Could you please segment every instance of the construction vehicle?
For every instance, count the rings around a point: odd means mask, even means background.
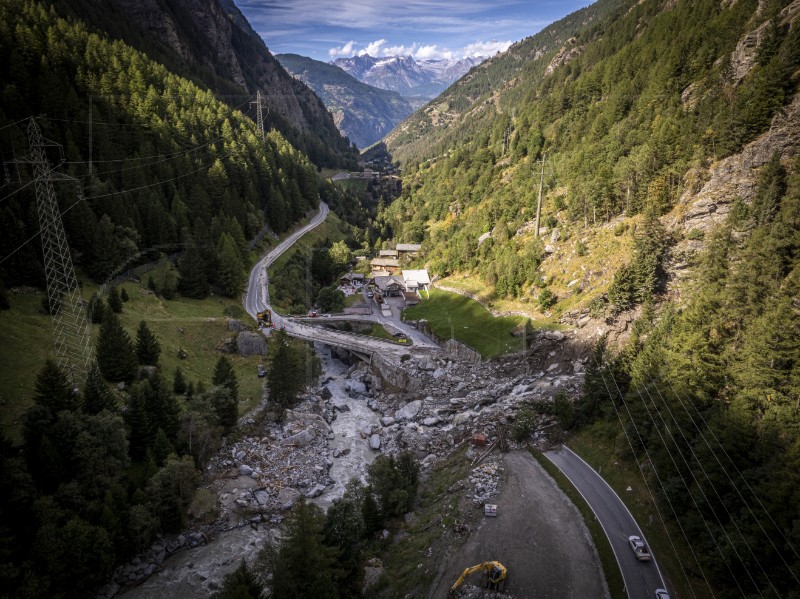
[[[485,574],[485,582],[484,587],[491,590],[502,592],[504,587],[507,576],[507,569],[500,563],[496,561],[487,561],[487,562],[466,568],[450,589],[449,594],[449,598],[455,597],[455,592],[463,583],[467,577],[477,572],[483,571]]]
[[[258,328],[266,327],[269,328],[271,324],[271,310],[267,309],[257,313],[257,318]]]

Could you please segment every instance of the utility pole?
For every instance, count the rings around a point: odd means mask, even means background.
[[[88,322],[76,278],[57,199],[52,182],[53,178],[45,151],[46,146],[59,146],[44,138],[35,120],[31,117],[28,130],[31,153],[27,161],[32,163],[33,169],[49,305],[51,316],[55,351],[58,364],[70,378],[74,386],[84,382],[91,357],[91,340]]]
[[[543,155],[541,162],[541,166],[540,183],[538,193],[538,197],[536,214],[535,221],[535,235],[537,238],[539,237],[540,221],[542,200],[543,184],[544,164],[546,159],[546,155]]]

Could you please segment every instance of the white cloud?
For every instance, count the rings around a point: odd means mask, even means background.
[[[429,60],[434,59],[457,60],[470,57],[490,57],[499,52],[505,51],[513,42],[492,40],[487,42],[477,41],[457,49],[452,49],[434,44],[421,45],[415,42],[410,45],[390,45],[386,39],[379,39],[368,43],[358,50],[357,46],[363,45],[351,40],[341,47],[329,48],[328,53],[331,58],[342,56],[347,57],[369,55],[375,57],[404,56],[411,56],[417,60]]]
[[[350,40],[345,45],[341,47],[331,48],[328,51],[329,57],[334,58],[340,56],[353,56],[353,48],[356,43],[354,40]]]
[[[388,42],[384,39],[380,39],[375,41],[371,42],[363,49],[358,51],[357,55],[363,55],[368,54],[371,56],[380,56],[382,47]]]

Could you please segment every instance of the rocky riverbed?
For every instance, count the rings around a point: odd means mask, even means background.
[[[256,417],[243,418],[237,440],[226,444],[209,464],[204,475],[204,491],[216,498],[218,514],[212,525],[206,524],[173,539],[162,539],[132,563],[118,569],[112,582],[101,593],[107,598],[122,591],[130,598],[207,596],[219,587],[223,577],[243,560],[252,561],[262,545],[276,536],[284,516],[301,495],[325,507],[343,494],[346,483],[353,477],[364,479],[368,465],[381,453],[394,454],[407,449],[415,453],[424,472],[478,432],[491,444],[526,400],[551,398],[560,389],[574,393],[581,383],[585,357],[580,349],[564,351],[559,347],[569,338],[561,332],[542,333],[537,354],[479,364],[449,359],[435,352],[426,357],[390,358],[373,357],[370,363],[345,364],[325,346],[316,347],[324,371],[318,385],[309,391],[280,424]],[[470,482],[472,501],[478,506],[497,495],[503,467],[489,459],[473,468]]]

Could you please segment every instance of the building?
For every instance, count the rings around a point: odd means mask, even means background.
[[[402,275],[403,283],[405,291],[415,293],[420,293],[424,291],[428,293],[431,281],[427,269],[420,269],[418,270],[403,270]]]
[[[384,297],[401,296],[404,289],[404,282],[402,276],[379,276],[374,278],[372,282],[380,294]]]
[[[340,278],[340,285],[345,286],[362,286],[365,281],[365,275],[358,273],[348,272]]]
[[[393,274],[400,268],[399,260],[395,258],[374,258],[371,262],[371,270],[385,270]]]
[[[349,315],[368,315],[372,313],[371,307],[365,303],[361,302],[348,307],[344,307],[344,314]]]
[[[399,257],[399,254],[397,250],[387,249],[385,250],[380,250],[379,253],[379,257],[382,258],[395,258],[395,259]]]
[[[396,250],[401,254],[406,255],[410,257],[416,257],[421,249],[421,244],[407,244],[396,244]]]

